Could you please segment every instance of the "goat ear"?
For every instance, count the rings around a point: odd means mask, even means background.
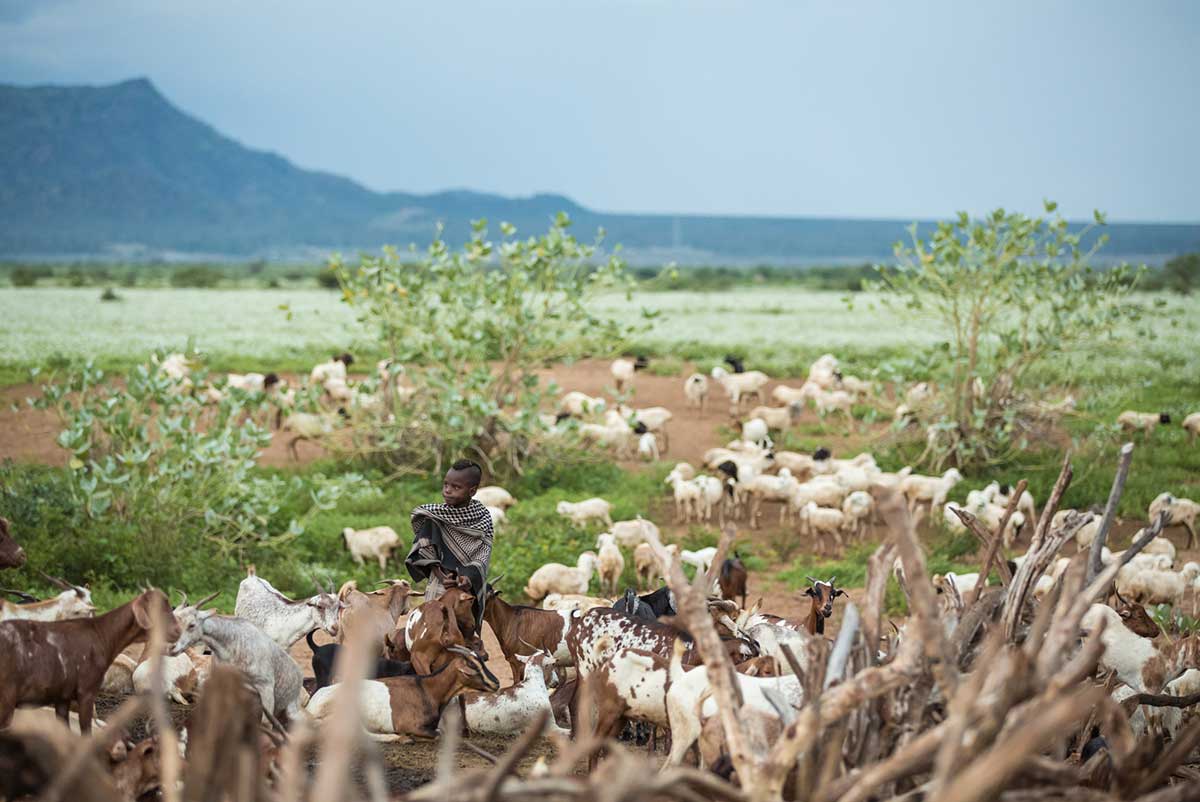
[[[815,596],[814,588],[810,587],[806,590],[804,595],[811,596]]]
[[[835,589],[833,596],[835,598],[839,596],[843,596],[847,593],[842,589]]]
[[[142,594],[133,601],[131,607],[132,613],[138,626],[147,631],[151,629],[152,625],[151,618],[147,609],[146,598],[146,594]]]

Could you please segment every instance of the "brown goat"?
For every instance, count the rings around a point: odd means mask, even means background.
[[[0,569],[7,568],[17,568],[24,564],[26,560],[25,552],[17,542],[10,536],[9,523],[7,519],[0,517]]]
[[[439,599],[421,606],[419,619],[413,624],[411,632],[411,646],[407,647],[408,658],[417,674],[428,674],[443,667],[450,661],[452,654],[449,649],[455,646],[465,646],[465,640],[452,611]],[[397,644],[403,645],[407,642],[405,633],[398,628],[387,641],[390,659],[399,660],[405,659]]]
[[[1157,637],[1162,633],[1160,628],[1149,615],[1144,606],[1136,602],[1130,602],[1114,591],[1118,603],[1114,607],[1126,627],[1133,633],[1142,637],[1152,639]]]
[[[518,678],[524,674],[524,665],[517,659],[518,655],[526,656],[542,651],[550,653],[559,664],[570,663],[570,654],[566,641],[571,613],[510,604],[500,598],[500,592],[488,587],[489,592],[485,606],[484,620],[490,626],[498,641],[502,651],[512,670],[513,677]]]
[[[810,635],[823,634],[825,620],[832,616],[833,600],[839,596],[846,595],[844,590],[835,587],[836,577],[831,577],[827,583],[810,577],[806,577],[813,584],[804,593],[811,598],[811,607],[805,622],[805,627]]]
[[[732,600],[740,596],[740,604],[744,609],[746,597],[748,572],[739,555],[735,552],[733,558],[727,558],[722,564],[718,579],[721,596],[725,599]]]
[[[355,582],[351,580],[342,585],[337,597],[345,605],[338,630],[337,643],[348,643],[351,637],[348,633],[359,627],[365,627],[370,635],[370,643],[378,644],[394,629],[398,620],[408,612],[409,596],[413,595],[410,583],[405,580],[386,580],[389,587],[367,593],[358,590]]]
[[[124,605],[96,618],[52,622],[14,621],[0,623],[0,689],[0,728],[8,726],[15,708],[21,704],[53,705],[60,720],[66,722],[71,703],[78,705],[81,733],[90,735],[95,699],[107,670],[117,655],[132,643],[144,640],[149,634],[153,614],[157,613],[164,627],[165,640],[172,643],[180,636],[180,628],[165,594],[156,589],[149,589]]]

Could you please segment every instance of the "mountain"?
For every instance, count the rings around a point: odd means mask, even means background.
[[[266,256],[277,258],[334,250],[377,249],[382,243],[426,245],[441,221],[451,243],[465,239],[471,219],[507,220],[527,234],[543,230],[556,212],[565,211],[576,221],[576,235],[588,240],[599,226],[608,230],[607,243],[622,243],[632,261],[718,264],[848,262],[887,258],[909,221],[609,214],[593,211],[557,194],[515,199],[463,190],[424,195],[373,192],[344,177],[298,168],[279,155],[247,148],[173,106],[147,79],[138,79],[101,87],[0,87],[0,256],[59,255],[89,256],[175,253],[233,257]],[[1200,225],[1114,224],[1107,229],[1111,239],[1106,256],[1157,260],[1200,247]]]

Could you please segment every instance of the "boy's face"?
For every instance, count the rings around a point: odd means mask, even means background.
[[[474,472],[469,470],[459,471],[452,469],[445,475],[442,492],[446,504],[456,507],[465,505],[474,495],[478,488],[478,484],[474,477]]]

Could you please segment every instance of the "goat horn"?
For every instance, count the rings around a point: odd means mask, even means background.
[[[22,591],[11,589],[0,588],[0,594],[6,594],[11,595],[19,599],[19,603],[33,603],[38,601],[38,599]]]
[[[181,590],[180,593],[181,598],[179,603],[177,606],[181,608],[186,607],[187,603],[187,596],[186,592]]]
[[[64,590],[73,590],[74,586],[59,578],[53,577],[39,570],[38,573],[45,579],[54,585]]]
[[[447,651],[465,656],[474,658],[476,657],[474,653],[464,647],[456,645],[446,647]]]
[[[536,653],[542,650],[527,642],[524,638],[519,638],[519,642],[523,645],[532,650]]]
[[[498,584],[506,575],[506,573],[502,573],[490,579],[490,584],[494,586]]]
[[[816,584],[820,582],[821,581],[811,576],[806,575],[806,579],[812,583]]]
[[[214,591],[214,592],[205,597],[199,601],[193,606],[198,609],[213,599],[218,595],[220,591]]]
[[[374,587],[387,586],[392,586],[398,582],[395,580],[390,580],[386,579],[374,583]]]
[[[834,583],[836,579],[836,575],[834,575],[828,580],[828,584],[832,586]]]

